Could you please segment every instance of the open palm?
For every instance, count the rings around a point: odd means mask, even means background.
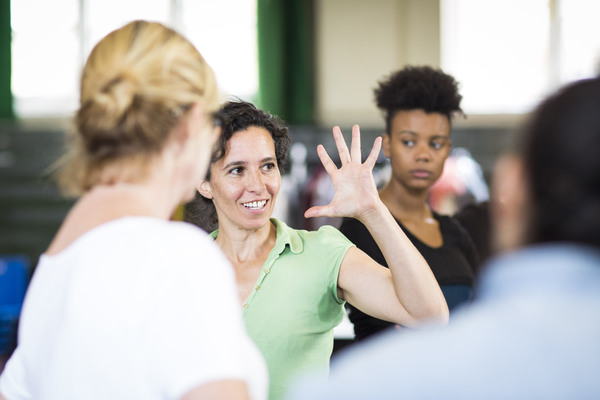
[[[317,152],[323,166],[331,178],[336,192],[331,202],[327,205],[310,207],[305,213],[305,218],[318,217],[353,217],[359,219],[365,214],[373,210],[380,201],[372,172],[381,148],[381,137],[377,137],[367,159],[362,164],[362,158],[360,134],[360,128],[356,124],[352,128],[352,142],[349,150],[339,127],[335,126],[332,131],[341,163],[340,169],[335,165],[322,145],[317,146]]]

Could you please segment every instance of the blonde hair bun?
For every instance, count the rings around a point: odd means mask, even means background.
[[[81,79],[80,107],[75,118],[75,145],[59,182],[68,193],[84,192],[99,182],[111,182],[117,180],[134,180],[142,177],[150,159],[160,152],[181,115],[195,103],[202,102],[208,112],[218,109],[219,96],[213,71],[196,48],[185,38],[173,30],[157,22],[134,21],[106,35],[92,50],[85,65]]]

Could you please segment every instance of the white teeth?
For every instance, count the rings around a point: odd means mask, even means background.
[[[266,200],[261,200],[263,201],[257,201],[245,203],[243,203],[243,206],[249,209],[259,209],[263,207],[266,203]]]

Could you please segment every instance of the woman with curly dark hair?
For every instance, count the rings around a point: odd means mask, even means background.
[[[199,187],[200,196],[186,209],[186,219],[213,230],[216,226],[206,226],[203,221],[218,222],[218,229],[211,234],[234,267],[247,331],[265,357],[270,377],[270,400],[282,397],[292,379],[301,372],[318,371],[326,378],[333,346],[333,329],[343,320],[345,301],[378,318],[413,326],[427,320],[447,321],[448,311],[444,298],[428,265],[398,226],[378,195],[372,173],[381,145],[381,138],[376,139],[374,147],[365,162],[361,160],[359,126],[353,126],[351,150],[347,147],[339,127],[334,127],[333,132],[342,165],[338,169],[321,145],[316,150],[335,187],[335,196],[330,204],[311,208],[304,213],[307,218],[326,216],[336,217],[350,216],[358,219],[370,229],[389,264],[389,271],[357,248],[335,228],[326,225],[317,231],[297,230],[272,217],[281,182],[280,170],[284,164],[290,142],[287,128],[282,122],[247,102],[235,101],[224,104],[220,111],[223,117],[222,135],[214,154],[207,179]]]
[[[407,236],[426,259],[438,281],[451,311],[471,298],[477,255],[471,239],[463,228],[453,218],[435,213],[428,204],[429,190],[442,174],[445,162],[451,150],[451,125],[454,115],[463,113],[460,107],[462,97],[458,91],[458,84],[454,78],[440,70],[425,66],[421,67],[409,66],[394,73],[379,83],[374,92],[377,106],[383,113],[387,129],[383,136],[383,150],[391,165],[391,178],[379,192],[379,196]],[[381,250],[366,227],[357,219],[345,218],[340,229],[352,242],[382,265],[386,265]],[[356,339],[361,340],[395,325],[368,315],[349,304],[349,319],[353,322]]]

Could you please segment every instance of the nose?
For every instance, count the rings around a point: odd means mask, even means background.
[[[257,170],[253,170],[252,172],[248,173],[247,190],[253,192],[260,192],[265,189],[265,185],[261,171]]]
[[[430,161],[432,156],[431,154],[431,150],[428,144],[426,143],[418,143],[415,150],[416,160],[419,161],[428,162]]]

